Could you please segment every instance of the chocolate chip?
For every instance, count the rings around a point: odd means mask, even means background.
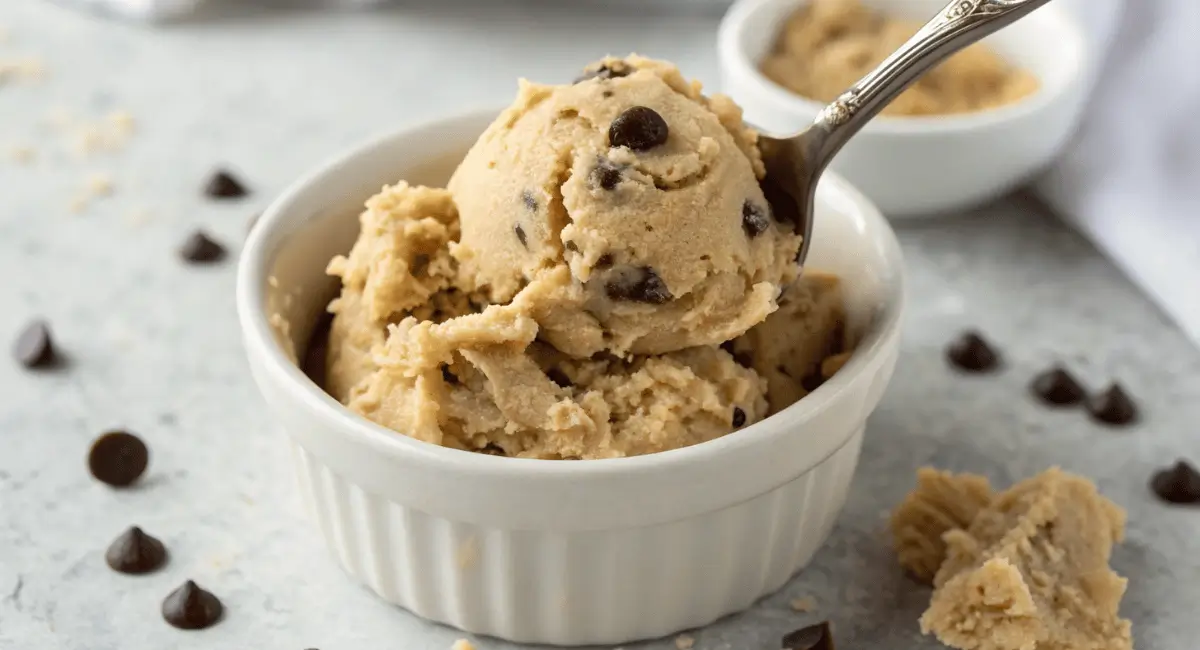
[[[545,373],[549,379],[562,388],[569,388],[573,386],[573,383],[569,377],[560,368],[551,368],[545,371]]]
[[[609,90],[606,90],[602,92],[602,97],[606,99],[614,96],[613,92]]]
[[[118,572],[130,574],[143,574],[155,571],[165,563],[167,556],[166,548],[161,541],[147,534],[140,527],[134,526],[123,533],[112,542],[105,553],[105,560],[109,567]]]
[[[605,253],[598,258],[595,264],[595,268],[603,270],[611,267],[614,262],[613,256],[609,253]]]
[[[450,385],[457,385],[459,381],[458,377],[450,370],[448,365],[442,364],[440,369],[444,382]]]
[[[1166,502],[1176,504],[1200,504],[1200,473],[1190,463],[1181,459],[1172,467],[1155,472],[1150,484],[1151,488],[1158,497]]]
[[[329,336],[334,316],[328,312],[322,312],[314,325],[308,341],[304,356],[301,361],[301,369],[316,385],[324,387],[326,378]]]
[[[135,435],[124,431],[111,431],[103,434],[92,443],[88,458],[88,465],[93,477],[113,487],[124,487],[130,485],[140,477],[148,465],[149,455],[148,449],[142,440]]]
[[[835,650],[830,624],[826,621],[793,631],[783,636],[781,642],[781,649],[786,650]]]
[[[624,301],[630,301],[654,304],[665,304],[674,298],[665,284],[657,274],[649,266],[632,269],[623,277],[610,281],[606,285],[606,292],[610,299]]]
[[[430,262],[430,255],[423,253],[418,253],[413,256],[413,259],[410,265],[410,274],[414,276],[424,273],[427,269]]]
[[[216,262],[222,260],[226,254],[226,250],[222,245],[211,238],[204,232],[198,230],[189,236],[179,250],[179,254],[182,259],[190,263],[196,263],[200,264]]]
[[[665,120],[655,110],[642,106],[635,106],[626,110],[615,118],[611,124],[608,132],[610,147],[625,147],[637,151],[647,150],[665,143],[669,135],[669,129]]]
[[[622,179],[621,168],[605,158],[599,158],[596,165],[592,170],[590,174],[590,178],[593,184],[601,189],[610,191],[616,188]]]
[[[162,616],[169,624],[177,628],[188,630],[204,629],[216,623],[222,616],[223,606],[216,596],[201,588],[192,581],[188,580],[164,599],[161,609]]]
[[[35,320],[27,325],[20,333],[14,342],[12,352],[14,359],[24,367],[28,369],[43,369],[55,366],[58,359],[48,323],[42,320]]]
[[[1081,402],[1086,396],[1086,392],[1082,385],[1069,373],[1063,367],[1054,367],[1037,375],[1031,383],[1030,388],[1032,393],[1045,403],[1056,406],[1071,405]]]
[[[599,79],[604,80],[629,76],[635,69],[623,62],[613,62],[611,63],[603,64],[595,69],[585,70],[584,74],[575,79],[573,83],[578,83],[592,79]]]
[[[743,409],[734,406],[732,420],[732,425],[735,429],[744,426],[746,422],[746,415]]]
[[[564,246],[566,250],[573,252],[579,252],[579,249],[577,245],[574,241],[567,241]]]
[[[743,228],[749,238],[753,238],[763,233],[769,226],[769,221],[763,210],[747,199],[742,206],[742,222]]]
[[[983,337],[977,331],[969,331],[964,333],[947,347],[946,354],[948,360],[956,367],[967,372],[978,373],[991,371],[999,365],[999,355]]]
[[[229,172],[225,170],[217,170],[204,186],[204,193],[211,198],[227,199],[244,197],[249,193],[246,187],[235,177]]]
[[[1087,406],[1089,412],[1093,419],[1110,425],[1123,425],[1133,423],[1137,418],[1138,414],[1136,405],[1119,384],[1114,383],[1104,392],[1089,399]]]
[[[538,209],[538,203],[536,198],[533,193],[528,190],[522,191],[521,198],[522,202],[525,208],[531,212],[536,212]]]
[[[522,227],[518,224],[514,226],[514,231],[518,240],[522,246],[527,248],[527,240],[526,235]]]

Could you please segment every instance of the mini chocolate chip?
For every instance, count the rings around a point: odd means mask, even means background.
[[[628,76],[635,69],[623,62],[613,62],[611,63],[603,64],[595,69],[585,70],[584,74],[575,79],[573,83],[578,83],[592,79],[599,79],[603,80]]]
[[[207,182],[204,188],[204,192],[208,197],[221,199],[240,198],[245,196],[249,193],[246,187],[231,173],[225,170],[217,170]]]
[[[983,337],[976,331],[969,331],[964,333],[947,347],[946,354],[948,360],[956,367],[967,372],[978,373],[991,371],[999,365],[999,355]]]
[[[522,246],[527,248],[527,240],[526,235],[522,227],[518,224],[514,226],[514,231],[518,240]]]
[[[746,200],[743,205],[742,210],[742,222],[743,228],[749,238],[753,238],[763,233],[769,226],[769,221],[763,210],[754,204],[750,200]]]
[[[564,246],[566,250],[573,252],[579,252],[579,248],[574,241],[567,241]]]
[[[93,477],[113,487],[124,487],[130,485],[142,475],[148,465],[149,455],[148,449],[143,441],[135,435],[124,431],[111,431],[103,434],[94,441],[89,451],[88,465]]]
[[[416,253],[410,265],[410,274],[414,276],[424,273],[427,269],[431,259],[429,255],[424,253]]]
[[[189,579],[180,587],[169,594],[162,603],[161,613],[166,622],[177,628],[188,630],[204,629],[216,623],[222,616],[223,606],[216,596],[201,588]]]
[[[610,90],[606,90],[602,92],[602,97],[607,99],[613,97],[614,93]]]
[[[12,353],[15,360],[27,369],[44,369],[56,365],[57,355],[48,323],[42,320],[35,320],[27,325],[19,334],[12,347]]]
[[[669,132],[668,125],[661,115],[652,109],[642,106],[635,106],[626,110],[616,117],[611,124],[608,132],[610,147],[625,147],[637,151],[647,150],[663,144],[668,140]]]
[[[781,646],[782,650],[834,650],[835,648],[831,630],[828,621],[792,631],[781,638]]]
[[[599,158],[596,165],[591,172],[590,177],[593,184],[602,189],[611,191],[616,188],[622,179],[621,168],[605,158]]]
[[[1129,396],[1118,383],[1113,383],[1109,388],[1100,394],[1093,397],[1088,401],[1088,410],[1093,419],[1110,425],[1125,425],[1134,422],[1138,416],[1137,407]]]
[[[573,383],[569,377],[560,368],[551,368],[545,371],[545,373],[549,379],[562,388],[569,388],[573,386]]]
[[[203,231],[197,230],[189,236],[179,250],[179,254],[183,260],[192,263],[204,264],[220,261],[226,256],[226,250],[222,245],[211,238]]]
[[[452,372],[446,364],[441,364],[441,372],[443,380],[448,384],[453,385],[457,385],[459,381],[458,377]]]
[[[1200,504],[1200,473],[1190,463],[1181,459],[1172,467],[1158,471],[1152,478],[1150,485],[1154,493],[1163,501],[1174,504]]]
[[[1035,377],[1030,386],[1031,392],[1046,404],[1057,406],[1072,405],[1081,402],[1086,396],[1086,392],[1082,385],[1068,372],[1063,367],[1055,367],[1041,373]]]
[[[649,267],[641,267],[633,270],[631,275],[611,281],[606,284],[606,292],[610,299],[655,304],[664,304],[674,299],[669,290],[660,277]]]
[[[134,526],[124,532],[111,543],[105,554],[105,560],[109,567],[115,571],[128,574],[143,574],[153,572],[162,566],[167,558],[167,552],[162,542],[154,537],[145,533],[141,528]]]
[[[734,406],[732,420],[732,425],[735,429],[743,426],[746,421],[746,415],[743,409]]]
[[[521,198],[522,202],[525,208],[531,212],[536,212],[538,209],[538,203],[536,197],[528,190],[522,191]]]
[[[613,255],[609,253],[605,253],[598,258],[595,264],[595,268],[603,270],[609,268],[613,265],[614,261]]]

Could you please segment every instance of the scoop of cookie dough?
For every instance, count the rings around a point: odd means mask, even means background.
[[[492,303],[506,303],[529,285],[541,298],[532,311],[544,339],[569,356],[584,358],[603,351],[625,354],[663,353],[699,345],[715,345],[742,334],[775,310],[778,292],[795,277],[799,239],[790,223],[777,223],[758,183],[764,171],[754,132],[742,123],[740,110],[724,96],[706,97],[672,65],[631,55],[628,59],[606,59],[592,66],[581,80],[571,85],[553,86],[522,82],[517,100],[485,131],[448,184],[461,216],[462,237],[453,251],[471,284],[486,292]]]
[[[1112,548],[1123,536],[1125,514],[1117,505],[1099,495],[1090,481],[1053,468],[998,495],[965,529],[951,530],[944,535],[948,556],[936,575],[931,605],[921,618],[921,628],[947,645],[964,650],[1132,650],[1130,622],[1119,617],[1118,608],[1127,583],[1108,566]]]

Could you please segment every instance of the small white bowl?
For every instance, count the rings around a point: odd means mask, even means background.
[[[243,249],[238,278],[238,309],[250,366],[265,399],[289,437],[304,498],[326,542],[348,572],[385,599],[424,617],[471,632],[521,642],[563,645],[610,644],[663,636],[712,622],[780,588],[823,544],[844,502],[857,461],[866,419],[881,398],[896,361],[903,297],[901,253],[890,225],[860,193],[832,174],[821,182],[812,262],[845,278],[852,327],[863,333],[860,346],[843,370],[812,394],[778,415],[715,441],[665,453],[614,460],[548,461],[494,457],[430,445],[381,427],[346,409],[309,380],[293,361],[308,341],[314,322],[338,287],[323,271],[330,256],[347,251],[357,234],[360,205],[383,185],[403,178],[415,184],[444,185],[457,162],[498,111],[491,109],[400,130],[359,147],[296,183],[265,212]]]
[[[1040,80],[1040,90],[1026,99],[993,110],[961,115],[920,117],[876,117],[833,160],[831,168],[842,174],[870,198],[890,217],[924,216],[967,208],[1004,194],[1047,166],[1060,153],[1079,122],[1086,97],[1087,41],[1085,30],[1062,8],[1051,3],[983,41],[1012,63],[1030,71]],[[737,0],[725,16],[719,29],[718,50],[724,91],[745,109],[746,120],[769,131],[792,132],[810,125],[824,105],[797,95],[761,75],[757,64],[769,52],[786,17],[809,0]],[[925,22],[946,5],[946,0],[865,0],[866,5],[886,13]]]

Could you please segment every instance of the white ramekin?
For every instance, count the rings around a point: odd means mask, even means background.
[[[310,335],[311,325],[337,288],[323,271],[330,256],[347,250],[357,233],[356,215],[365,199],[396,179],[442,186],[456,163],[498,110],[463,115],[403,130],[369,142],[299,181],[265,212],[243,250],[238,279],[238,310],[252,372],[267,402],[290,439],[304,498],[323,536],[344,568],[382,597],[421,616],[475,633],[521,642],[564,645],[611,644],[666,635],[702,625],[743,608],[783,585],[821,546],[842,507],[857,460],[866,419],[881,397],[895,364],[903,299],[901,257],[893,231],[875,208],[845,181],[831,175],[820,188],[813,265],[840,273],[846,279],[852,325],[864,333],[860,347],[844,369],[808,397],[778,415],[721,439],[684,449],[635,458],[589,461],[545,461],[494,457],[430,445],[382,428],[347,410],[306,378],[294,361]]]
[[[1004,194],[1047,166],[1062,150],[1080,120],[1087,93],[1088,40],[1082,26],[1065,9],[1052,3],[984,40],[1002,56],[1038,76],[1042,87],[1029,98],[998,109],[965,115],[920,117],[878,117],[867,125],[834,160],[830,168],[845,176],[892,218],[944,213],[969,207]],[[808,0],[737,0],[723,19],[717,38],[723,90],[744,108],[747,120],[769,131],[792,132],[809,125],[824,105],[796,95],[761,75],[757,64],[770,49],[786,17]],[[925,21],[947,5],[947,0],[865,0],[865,4],[894,15]]]

